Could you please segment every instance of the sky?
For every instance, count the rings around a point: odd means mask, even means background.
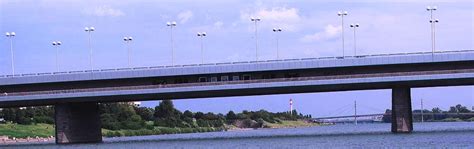
[[[0,33],[14,32],[18,35],[13,38],[14,60],[16,74],[47,72],[56,71],[56,53],[51,41],[62,41],[58,55],[60,72],[90,69],[89,61],[88,34],[84,31],[84,27],[96,27],[95,31],[90,34],[94,68],[101,69],[127,67],[127,46],[123,40],[124,36],[130,36],[134,39],[129,45],[131,52],[131,66],[136,67],[171,65],[171,30],[165,22],[176,21],[177,25],[173,30],[175,64],[192,64],[201,63],[200,38],[196,37],[196,32],[207,32],[207,36],[203,38],[204,56],[204,63],[244,61],[255,60],[255,28],[258,32],[258,54],[260,60],[276,59],[277,37],[281,59],[316,57],[342,56],[342,33],[344,29],[345,55],[354,55],[354,31],[348,26],[352,23],[359,23],[360,27],[356,30],[357,54],[368,54],[420,52],[431,51],[430,15],[425,6],[439,6],[433,17],[441,21],[436,25],[436,50],[443,51],[474,49],[474,2],[470,0],[419,0],[415,2],[406,0],[362,0],[357,2],[338,0],[307,1],[303,0],[262,0],[256,1],[234,0],[219,1],[205,0],[200,1],[184,0],[167,1],[137,0],[70,0],[66,1],[54,0],[0,0]],[[357,91],[279,95],[179,100],[175,101],[176,108],[183,110],[225,113],[230,110],[238,111],[263,109],[275,112],[288,110],[288,99],[293,98],[295,109],[306,114],[311,114],[315,117],[353,114],[353,102],[357,100],[359,114],[380,113],[391,106],[391,90]],[[451,106],[459,103],[470,107],[474,107],[474,86],[426,88],[413,89],[412,94],[413,109],[419,108],[420,99],[424,99],[425,108],[440,107],[446,110]],[[0,40],[0,75],[11,74],[10,40],[4,36]],[[342,24],[337,12],[342,10],[349,11]],[[251,16],[262,18],[256,25],[250,21]],[[158,101],[143,102],[143,106],[155,106]],[[273,33],[272,28],[282,28],[283,32]]]

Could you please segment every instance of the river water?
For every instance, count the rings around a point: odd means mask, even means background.
[[[474,149],[474,122],[438,122],[436,123],[414,123],[414,132],[410,134],[391,134],[389,123],[375,124],[362,124],[356,125],[350,124],[300,128],[265,129],[238,131],[199,133],[131,137],[109,138],[105,138],[103,143],[91,144],[57,145],[53,143],[29,144],[20,144],[4,146],[0,146],[0,148],[109,148],[113,149],[128,148],[230,148],[465,148]]]

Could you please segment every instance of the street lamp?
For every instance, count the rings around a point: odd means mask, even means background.
[[[342,35],[342,45],[343,59],[345,55],[344,48],[344,16],[348,15],[348,12],[346,11],[340,11],[336,14],[339,16],[340,16],[342,21],[341,20]]]
[[[355,24],[350,24],[350,27],[353,28],[354,36],[354,57],[357,56],[356,43],[356,28],[360,27],[359,26],[359,24],[357,23]]]
[[[95,28],[93,27],[85,27],[85,32],[87,32],[89,36],[88,41],[89,51],[90,67],[92,73],[94,68],[93,65],[93,59],[92,55],[91,40],[91,32],[95,31]]]
[[[251,17],[250,21],[251,19],[252,23],[253,21],[255,25],[255,38],[256,54],[256,61],[258,61],[258,37],[257,30],[258,32],[257,27],[257,22],[261,21],[261,20],[258,16],[257,18]]]
[[[123,39],[126,45],[128,53],[128,67],[131,68],[131,54],[130,54],[131,52],[129,44],[130,44],[130,43],[133,39],[133,38],[129,36],[130,37],[124,37]]]
[[[14,32],[7,32],[5,33],[6,37],[10,39],[10,45],[11,57],[11,61],[12,75],[15,75],[14,63],[14,59],[13,44],[13,37],[17,36],[16,35],[16,33]]]
[[[174,65],[174,49],[173,34],[173,27],[176,27],[177,23],[174,21],[172,22],[167,22],[166,25],[170,27],[171,31],[170,38],[171,36],[171,45],[172,53],[171,57],[172,65]]]
[[[58,47],[63,44],[62,43],[61,41],[53,41],[52,44],[55,48],[56,52],[56,72],[59,72],[59,64],[58,55],[59,51]]]
[[[437,22],[438,23],[439,23],[439,19],[432,19],[429,21],[432,25],[433,30],[432,28],[433,31],[432,36],[433,47],[432,52],[433,56],[436,49],[436,33],[435,31],[436,27],[435,27]]]
[[[431,42],[432,50],[432,59],[434,58],[435,46],[435,23],[439,23],[438,22],[437,18],[435,21],[433,18],[433,12],[437,10],[437,6],[427,6],[426,10],[430,12],[430,20],[429,20],[431,27],[431,40],[432,44]]]
[[[205,32],[197,32],[197,36],[200,37],[201,51],[201,64],[203,64],[203,37],[207,36],[207,33]]]
[[[278,33],[282,31],[282,29],[280,28],[273,28],[273,32],[277,33],[276,34],[276,40],[277,54],[277,61],[279,58],[279,37]]]

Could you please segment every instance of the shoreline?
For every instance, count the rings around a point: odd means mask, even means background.
[[[278,124],[266,125],[266,127],[258,128],[240,128],[233,126],[229,127],[225,129],[221,129],[219,130],[214,128],[214,131],[203,131],[206,132],[246,132],[254,130],[271,130],[291,128],[299,128],[314,127],[325,126],[338,125],[336,124],[324,124],[314,123],[302,120],[296,121],[289,121],[291,122],[285,121]],[[55,140],[54,136],[44,137],[38,137],[40,136],[21,138],[13,137],[3,134],[0,137],[0,144],[5,145],[11,144],[34,143],[41,143],[54,142]],[[150,136],[162,135],[173,134],[185,134],[200,133],[204,132],[187,132],[181,131],[176,133],[157,134],[139,135],[133,135],[111,136],[107,136],[103,134],[103,139],[110,138],[119,138],[134,137],[139,136],[137,137]],[[123,131],[141,131],[139,130],[120,130]],[[451,123],[449,122],[440,122],[443,123]],[[429,122],[432,123],[439,123],[437,122]],[[294,125],[296,124],[302,124],[300,125]],[[104,129],[103,132],[104,134]]]
[[[29,143],[49,142],[55,141],[55,137],[51,136],[46,138],[40,137],[36,136],[38,137],[30,138],[31,137],[23,138],[17,138],[13,137],[11,138],[7,136],[0,136],[0,144],[5,145],[12,144]]]
[[[229,134],[216,138],[212,136],[203,137],[209,139],[224,139],[235,138],[270,137],[281,137],[294,136],[298,137],[307,136],[327,136],[352,135],[359,134],[357,135],[380,134],[391,134],[389,130],[384,129],[383,125],[389,125],[386,123],[379,123],[381,124],[371,125],[379,128],[372,131],[364,132],[366,131],[345,132],[342,130],[338,130],[333,133],[317,132],[319,133],[304,132],[300,132],[290,135],[280,134],[274,135],[276,134],[270,135],[267,131],[259,132],[256,131],[260,130],[275,130],[279,132],[289,132],[285,130],[281,131],[277,129],[294,128],[294,127],[264,128],[252,129],[254,128],[239,128],[231,130],[228,130]],[[111,142],[132,141],[136,141],[137,139],[141,141],[146,140],[160,140],[164,141],[169,140],[191,140],[196,139],[193,135],[199,133],[181,133],[179,134],[155,135],[133,136],[111,137],[103,137],[104,142]],[[54,137],[44,138],[14,139],[2,140],[6,136],[0,136],[0,145],[12,145],[31,144],[54,143]],[[456,129],[447,128],[439,130],[428,130],[424,129],[416,130],[413,134],[437,133],[452,132],[456,133],[463,132],[474,132],[474,129]],[[297,128],[316,127],[318,126],[304,126],[302,127],[296,127]],[[470,122],[453,122],[457,124],[466,123],[472,123]],[[432,125],[435,123],[425,123],[425,125]],[[453,123],[451,122],[441,122],[446,124]],[[329,129],[327,128],[317,128],[320,129]],[[250,130],[257,130],[254,132]],[[238,133],[240,132],[247,132],[245,133]],[[325,124],[320,126],[326,126]],[[167,135],[171,135],[170,137]]]

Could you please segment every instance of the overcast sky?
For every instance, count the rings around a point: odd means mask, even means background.
[[[279,27],[284,30],[279,34],[280,56],[286,58],[321,57],[342,55],[341,38],[341,18],[336,15],[338,10],[348,10],[344,25],[346,54],[353,54],[353,33],[348,24],[359,23],[357,38],[358,53],[363,54],[396,53],[431,51],[429,14],[426,10],[427,5],[438,5],[438,9],[433,16],[441,21],[436,25],[437,50],[459,50],[474,49],[474,18],[473,14],[474,2],[470,0],[429,1],[423,0],[415,2],[390,0],[382,1],[374,1],[368,0],[356,2],[333,0],[315,2],[298,0],[248,1],[241,0],[211,1],[162,1],[140,0],[127,1],[105,0],[0,0],[0,32],[16,32],[17,36],[14,38],[15,64],[16,73],[26,73],[49,72],[55,70],[55,53],[51,41],[62,41],[59,57],[61,71],[83,70],[89,68],[88,37],[83,27],[92,26],[97,29],[92,34],[94,67],[99,69],[127,67],[127,51],[122,38],[130,35],[135,39],[130,44],[132,51],[132,66],[146,66],[171,65],[171,53],[170,28],[166,26],[166,21],[176,21],[177,25],[173,30],[174,36],[176,64],[191,64],[200,63],[200,44],[195,32],[207,32],[208,36],[204,38],[204,55],[206,63],[255,60],[255,46],[254,25],[249,18],[253,16],[263,19],[258,23],[259,59],[276,59],[276,37],[271,28]],[[390,90],[365,91],[262,96],[182,100],[176,101],[176,105],[180,110],[207,111],[217,112],[266,109],[272,111],[283,111],[288,109],[288,99],[293,97],[297,110],[316,116],[327,116],[351,114],[353,101],[357,100],[360,106],[359,113],[380,113],[391,106]],[[420,98],[425,99],[426,108],[438,106],[446,110],[450,105],[461,103],[470,107],[474,105],[474,86],[413,89],[413,107],[419,108]],[[10,61],[9,40],[3,36],[0,41],[0,75],[11,74]],[[146,106],[154,106],[155,102],[145,102]]]

